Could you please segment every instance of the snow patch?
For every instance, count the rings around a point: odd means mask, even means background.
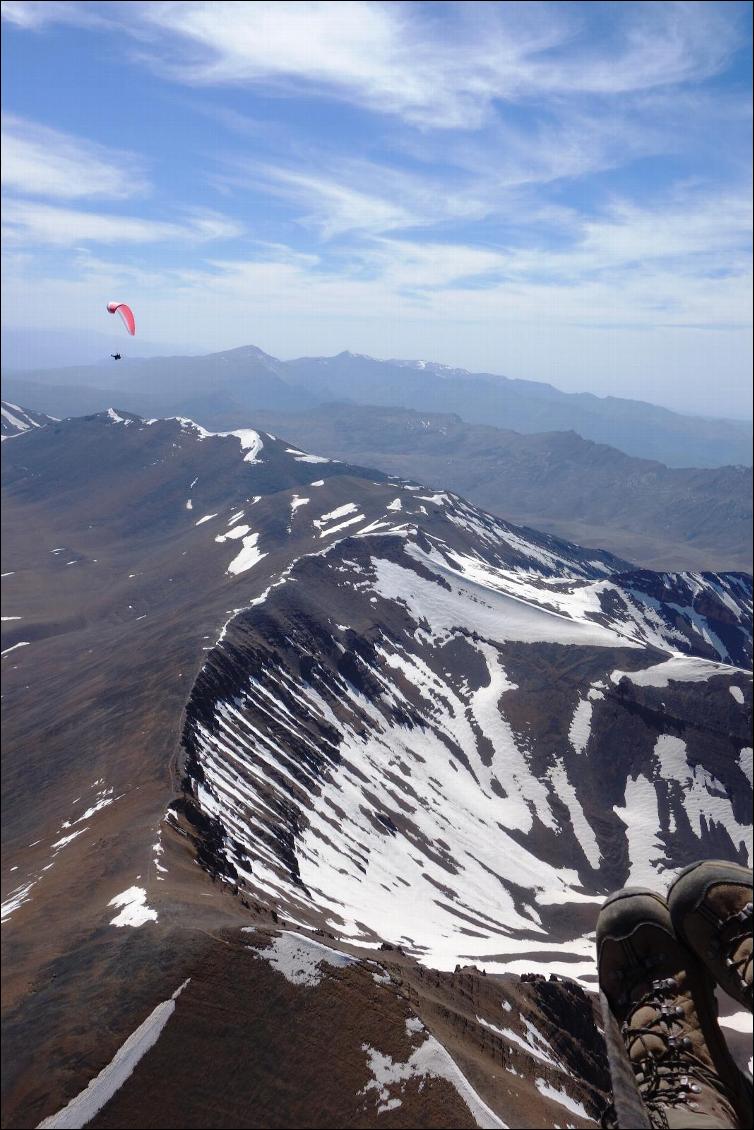
[[[319,529],[335,521],[340,518],[353,513],[358,510],[357,503],[350,502],[340,506],[316,519],[313,520],[313,525]]]
[[[294,448],[286,448],[286,453],[293,454],[296,462],[317,463],[322,463],[339,462],[336,460],[332,460],[327,458],[306,453]]]
[[[588,699],[580,699],[573,716],[569,731],[569,740],[576,753],[584,754],[590,737],[593,707],[593,702]]]
[[[110,925],[118,927],[128,926],[139,927],[150,921],[157,921],[158,916],[156,911],[148,907],[146,903],[147,894],[143,888],[132,886],[109,901],[108,906],[113,906],[121,909],[120,913],[110,921]]]
[[[624,676],[637,686],[667,687],[671,681],[692,682],[706,681],[717,675],[740,675],[740,670],[733,666],[695,657],[675,655],[666,661],[646,669],[635,671],[614,670],[610,676],[611,682],[617,685]]]
[[[556,1102],[567,1109],[573,1114],[588,1121],[592,1119],[581,1103],[570,1096],[564,1091],[554,1087],[543,1079],[537,1077],[534,1082],[537,1089],[543,1096]]]
[[[397,1063],[390,1057],[367,1044],[363,1044],[372,1078],[360,1093],[364,1094],[371,1090],[377,1091],[378,1113],[386,1112],[401,1105],[399,1094],[392,1093],[412,1078],[431,1077],[444,1079],[451,1084],[463,1100],[479,1127],[491,1130],[507,1130],[507,1125],[480,1098],[443,1046],[431,1035],[414,1051],[406,1063]]]
[[[259,535],[258,531],[243,537],[243,548],[230,563],[227,568],[227,573],[236,575],[251,569],[268,554],[260,551],[257,546]]]
[[[273,943],[269,948],[262,949],[252,946],[246,947],[265,959],[292,984],[312,987],[318,985],[324,976],[321,966],[323,962],[338,969],[359,964],[357,959],[332,949],[311,938],[287,931],[274,938]],[[253,927],[245,927],[243,931],[253,931]]]
[[[746,1034],[751,1036],[754,1025],[754,1018],[751,1013],[745,1011],[741,1011],[733,1014],[725,1015],[719,1015],[718,1020],[719,1024],[734,1031]]]
[[[629,859],[629,874],[625,886],[641,886],[655,888],[665,856],[665,849],[656,839],[661,826],[655,784],[642,774],[638,774],[636,778],[628,778],[626,785],[624,806],[614,805],[614,812],[625,825]]]

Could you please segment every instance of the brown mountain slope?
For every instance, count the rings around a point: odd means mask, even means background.
[[[669,577],[632,570],[628,562],[497,521],[458,498],[305,453],[266,433],[209,434],[189,421],[147,421],[114,411],[32,429],[3,444],[3,1125],[15,1129],[45,1124],[92,1083],[85,1123],[102,1127],[589,1125],[604,1087],[604,1066],[587,999],[576,986],[518,980],[521,970],[559,971],[594,985],[592,926],[602,894],[647,865],[653,880],[704,852],[741,857],[749,829],[745,780],[751,713],[747,674],[750,580],[739,574]]]

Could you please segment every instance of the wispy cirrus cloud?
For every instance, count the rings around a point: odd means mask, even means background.
[[[97,198],[119,200],[144,194],[151,188],[144,170],[144,161],[133,153],[115,150],[11,114],[4,114],[2,120],[2,157],[1,174],[3,187],[29,195],[70,199]]]
[[[65,0],[2,0],[0,7],[0,14],[5,21],[28,30],[37,30],[47,25],[56,23],[71,24],[82,26],[101,26],[108,22],[101,10],[105,5],[87,3],[65,2]]]
[[[147,218],[119,215],[61,207],[38,202],[8,198],[3,204],[3,237],[10,244],[17,245],[21,244],[54,247],[74,246],[81,243],[120,244],[142,244],[172,242],[204,243],[209,241],[236,238],[244,232],[244,226],[217,213],[205,212],[189,213],[182,222],[152,220]]]
[[[160,29],[161,42],[151,47],[150,61],[173,79],[193,85],[268,85],[282,92],[335,97],[427,127],[476,128],[483,123],[495,103],[595,95],[612,96],[700,80],[718,72],[739,44],[738,14],[713,3],[642,3],[611,7],[609,20],[599,40],[583,35],[584,22],[570,5],[534,2],[446,4],[441,21],[430,5],[343,0],[339,3],[194,1],[142,5],[143,26]]]
[[[147,319],[164,320],[172,333],[180,322],[202,323],[211,305],[211,327],[218,347],[226,340],[241,344],[248,318],[257,319],[267,347],[285,356],[291,354],[289,331],[301,323],[322,322],[324,332],[345,334],[344,346],[358,344],[348,337],[348,323],[372,323],[372,350],[381,333],[396,339],[406,338],[419,315],[439,335],[450,338],[462,323],[487,328],[473,351],[480,358],[488,348],[487,366],[509,333],[555,332],[558,327],[627,328],[646,334],[669,328],[719,329],[747,324],[752,294],[751,264],[745,257],[726,259],[727,271],[718,273],[725,236],[725,219],[717,226],[714,217],[729,200],[699,201],[685,237],[683,219],[689,212],[678,204],[646,215],[621,212],[582,232],[580,240],[556,253],[548,249],[496,251],[455,243],[424,243],[381,237],[366,242],[336,267],[316,255],[298,253],[286,246],[249,244],[244,254],[234,258],[206,251],[188,267],[146,267],[77,251],[66,284],[71,295],[99,288],[111,279],[131,279],[140,289]],[[15,293],[25,286],[61,290],[55,270],[35,278],[32,262],[10,264]],[[634,247],[652,231],[652,225],[666,225],[677,233],[636,263]],[[695,255],[703,255],[703,270],[690,267]],[[435,359],[462,360],[457,352],[444,357],[431,351]],[[709,271],[718,275],[710,287]]]
[[[388,163],[333,155],[325,158],[315,154],[308,160],[298,158],[295,163],[254,162],[243,159],[223,159],[219,171],[210,175],[211,182],[243,202],[247,190],[290,205],[296,224],[315,231],[323,242],[343,236],[375,235],[413,227],[426,228],[451,220],[483,217],[491,210],[489,201],[481,198],[470,178],[462,172],[458,175],[447,168],[433,172],[428,168],[419,173],[391,167]]]

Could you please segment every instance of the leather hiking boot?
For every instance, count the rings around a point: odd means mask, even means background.
[[[705,964],[721,988],[752,1012],[752,903],[753,893],[751,872],[738,864],[721,861],[708,861],[695,864],[685,869],[671,885],[668,894],[668,906],[676,934]]]
[[[627,1129],[645,1125],[673,1130],[726,1130],[750,1124],[751,1104],[743,1080],[728,1051],[716,1020],[715,984],[704,968],[676,937],[665,900],[653,892],[628,888],[609,897],[601,910],[597,925],[598,970],[618,1125]],[[640,1100],[642,1123],[636,1115],[636,1091]]]

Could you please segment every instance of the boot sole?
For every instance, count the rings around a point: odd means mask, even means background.
[[[627,937],[637,928],[642,925],[651,925],[672,935],[674,931],[665,899],[656,892],[646,888],[623,888],[607,897],[601,909],[596,926],[596,936],[598,956],[601,951],[603,942],[609,937]],[[638,899],[647,900],[641,909],[637,908],[636,917],[623,916],[621,904]]]
[[[719,869],[718,874],[709,880],[699,895],[697,903],[704,897],[708,888],[716,882],[731,882],[751,886],[751,871],[741,865],[728,861],[710,861],[704,860],[688,865],[677,875],[668,888],[666,899],[669,909],[678,903],[677,889],[680,883],[695,871],[713,864]],[[728,872],[723,876],[722,871]]]
[[[624,899],[637,896],[644,896],[652,898],[656,901],[663,907],[667,909],[667,900],[655,891],[648,888],[638,887],[627,887],[614,892],[606,898],[601,909],[603,910],[612,905]]]

